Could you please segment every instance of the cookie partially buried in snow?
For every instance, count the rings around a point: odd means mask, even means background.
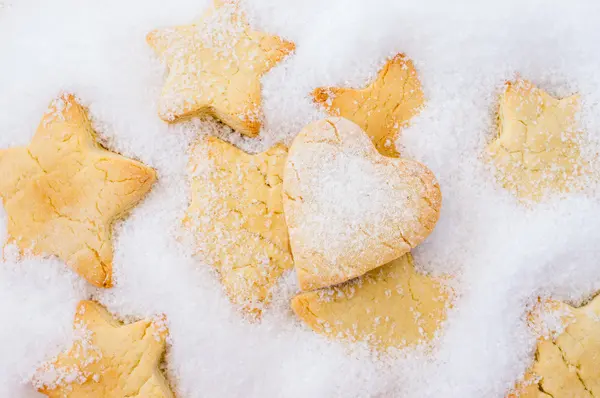
[[[337,284],[359,276],[405,254],[424,240],[432,231],[439,217],[441,205],[441,193],[434,175],[427,167],[416,161],[382,156],[359,126],[344,118],[329,118],[308,125],[296,137],[290,149],[284,172],[284,211],[289,231],[291,248],[300,285],[303,290],[310,290]]]
[[[271,289],[285,270],[291,269],[293,264],[283,210],[282,197],[282,175],[288,148],[277,144],[263,153],[251,155],[215,137],[201,137],[193,148],[190,160],[192,198],[183,223],[193,233],[197,254],[205,263],[212,264],[218,272],[222,282],[231,300],[252,314],[259,315],[262,307],[269,299]]]
[[[600,296],[596,296],[592,301],[582,307],[576,308],[561,302],[551,301],[544,303],[543,317],[536,314],[531,316],[533,327],[543,336],[539,338],[532,366],[526,373],[525,377],[506,398],[591,398],[600,396],[600,368],[597,363],[600,356]]]
[[[292,299],[291,306],[295,313],[315,331],[331,338],[344,339],[352,341],[367,341],[373,348],[384,349],[390,347],[401,348],[430,341],[446,317],[446,311],[450,304],[449,296],[441,281],[415,272],[412,256],[408,253],[401,257],[360,277],[340,285],[309,292],[303,292]]]
[[[21,251],[31,251],[35,254],[56,255],[92,284],[99,287],[110,287],[112,283],[112,266],[113,252],[111,240],[112,224],[143,198],[148,192],[156,179],[155,171],[141,163],[106,150],[97,143],[95,133],[86,111],[72,95],[64,95],[52,103],[42,120],[29,146],[0,150],[0,193],[8,218],[8,229],[9,243],[15,243]]]
[[[121,397],[170,398],[174,396],[159,368],[160,362],[164,352],[168,332],[164,317],[158,317],[153,320],[144,320],[124,325],[113,318],[105,308],[92,301],[81,301],[77,307],[74,323],[75,340],[72,347],[38,369],[33,382],[40,392],[50,397],[61,398],[110,398]]]
[[[168,65],[169,71],[159,102],[159,115],[164,121],[172,122],[191,117],[209,114],[217,118],[237,131],[248,136],[257,136],[261,127],[261,77],[295,49],[295,45],[276,36],[250,29],[237,1],[227,0],[214,0],[214,6],[209,8],[198,21],[191,24],[151,31],[147,37],[147,42]]]
[[[496,167],[497,177],[504,187],[520,199],[538,201],[551,192],[563,193],[578,189],[582,184],[581,176],[589,172],[589,164],[581,155],[580,147],[584,136],[576,127],[576,114],[579,109],[579,96],[575,95],[561,99],[554,98],[528,81],[518,80],[507,84],[501,97],[498,113],[498,134],[488,147],[488,155]]]
[[[377,149],[384,155],[395,157],[399,156],[395,143],[400,129],[406,126],[411,118],[418,114],[424,104],[424,97],[416,70],[412,61],[402,54],[398,54],[387,62],[379,72],[376,78],[367,86],[361,89],[337,87],[321,87],[314,90],[313,95],[314,101],[324,107],[330,115],[344,117],[358,124],[372,139]]]

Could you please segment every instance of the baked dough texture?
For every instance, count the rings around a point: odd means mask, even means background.
[[[261,76],[294,50],[294,44],[283,40],[279,37],[251,30],[236,1],[215,1],[214,7],[206,11],[198,21],[193,24],[151,31],[147,36],[147,42],[166,63],[169,69],[165,84],[158,104],[159,116],[164,120],[169,122],[210,113],[238,132],[250,136],[258,135],[261,125]]]
[[[174,397],[165,378],[159,369],[160,362],[164,352],[168,332],[164,317],[157,317],[152,320],[144,320],[124,325],[113,318],[105,308],[92,301],[81,301],[77,307],[74,323],[75,340],[72,347],[38,369],[33,382],[38,391],[50,397],[59,398],[168,398]]]
[[[552,192],[568,192],[577,186],[576,178],[585,173],[588,164],[580,157],[580,143],[583,135],[576,128],[576,115],[579,109],[579,95],[574,95],[560,100],[552,97],[526,80],[518,80],[514,82],[508,82],[500,99],[498,114],[498,134],[488,147],[488,154],[496,168],[498,178],[502,185],[520,199],[535,201],[541,200],[545,194]]]
[[[574,308],[566,304],[552,301],[546,304],[551,307],[557,318],[558,328],[547,336],[539,339],[533,365],[527,373],[524,381],[519,384],[507,397],[512,398],[590,398],[600,396],[600,368],[597,363],[600,356],[600,296],[596,296],[589,304],[578,308]]]
[[[374,81],[362,89],[356,89],[336,87],[324,87],[315,89],[313,93],[314,101],[324,107],[330,115],[344,117],[356,123],[369,135],[376,147],[383,155],[395,157],[399,156],[395,143],[401,128],[405,127],[413,116],[417,115],[424,104],[424,97],[419,79],[416,71],[413,62],[402,54],[398,54],[386,63],[380,71]]]
[[[283,202],[293,256],[300,286],[305,291],[334,285],[362,275],[403,255],[423,241],[433,229],[438,219],[441,205],[441,192],[433,173],[423,165],[413,160],[385,157],[376,150],[369,138],[359,126],[344,118],[331,118],[308,124],[293,141],[285,166],[283,187],[284,193]]]
[[[294,267],[290,251],[288,233],[283,213],[282,192],[282,178],[287,149],[282,145],[277,145],[260,154],[251,155],[215,137],[207,136],[200,139],[193,148],[190,160],[191,185],[192,197],[184,222],[185,226],[193,232],[197,254],[208,263],[215,267],[230,298],[252,314],[259,315],[262,307],[268,300],[270,291],[284,271]]]
[[[72,95],[64,95],[52,102],[29,146],[0,150],[0,193],[8,218],[8,229],[9,243],[16,243],[21,251],[31,251],[35,254],[56,255],[92,284],[99,287],[110,287],[112,283],[112,264],[113,252],[111,240],[112,224],[146,195],[157,177],[154,170],[138,162],[103,149],[96,141],[94,132],[85,110]]]
[[[360,277],[340,285],[315,291],[302,293],[293,298],[291,305],[296,315],[315,331],[331,338],[354,341],[366,341],[373,347],[383,349],[390,347],[400,348],[430,341],[445,318],[449,300],[448,294],[439,280],[415,272],[412,256],[408,253],[401,257]]]

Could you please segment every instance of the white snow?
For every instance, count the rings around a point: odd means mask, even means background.
[[[600,63],[598,19],[600,4],[594,0],[564,1],[533,0],[471,1],[251,0],[246,4],[253,27],[278,34],[296,43],[296,51],[263,78],[265,125],[258,143],[202,121],[169,126],[156,116],[158,96],[164,80],[164,68],[144,41],[148,31],[189,22],[202,13],[206,0],[107,0],[99,2],[68,0],[11,0],[0,2],[0,148],[28,144],[49,102],[63,90],[74,92],[89,108],[102,142],[112,149],[156,167],[160,178],[148,198],[115,228],[114,289],[95,290],[55,259],[15,259],[10,256],[0,266],[0,396],[37,397],[29,380],[38,365],[67,347],[73,336],[71,326],[77,300],[93,297],[123,318],[166,314],[171,335],[166,372],[179,397],[474,397],[502,397],[531,361],[535,340],[527,328],[525,315],[540,295],[579,303],[600,288],[600,201],[593,187],[583,194],[557,198],[526,209],[497,185],[482,159],[483,148],[494,133],[494,114],[504,81],[520,76],[560,97],[579,92],[582,100],[581,125],[592,143],[587,149],[594,153],[600,140]],[[436,174],[444,195],[441,219],[433,234],[414,253],[421,268],[435,274],[451,274],[458,299],[432,354],[415,350],[377,359],[362,347],[350,349],[314,334],[294,318],[287,304],[297,288],[293,272],[285,276],[260,324],[247,322],[230,304],[209,265],[200,263],[191,256],[192,249],[181,238],[180,221],[189,200],[186,171],[188,145],[198,133],[215,132],[251,151],[259,151],[280,140],[288,142],[307,123],[324,115],[308,96],[316,86],[360,86],[375,75],[387,57],[404,51],[415,63],[426,97],[425,108],[402,133],[398,143],[404,154],[422,161]],[[5,239],[6,214],[0,209],[0,238]]]

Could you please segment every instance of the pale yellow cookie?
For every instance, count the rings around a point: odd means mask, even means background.
[[[72,95],[65,95],[53,102],[43,118],[29,146],[0,150],[0,193],[8,218],[9,243],[16,243],[22,251],[30,250],[35,254],[56,255],[92,284],[99,287],[110,287],[112,283],[112,264],[113,252],[111,240],[112,223],[144,197],[156,179],[155,171],[139,162],[124,157],[106,150],[97,143],[91,123],[84,108],[80,106]]]
[[[283,145],[277,145],[258,155],[251,155],[215,137],[206,136],[200,139],[193,148],[190,160],[192,198],[183,223],[193,232],[198,256],[215,267],[230,298],[250,312],[259,315],[261,305],[269,299],[269,292],[284,271],[294,266],[289,248],[288,233],[283,213],[282,194],[282,176],[287,150]]]
[[[112,317],[105,308],[92,301],[81,301],[76,311],[74,323],[75,339],[71,348],[39,368],[34,377],[33,382],[38,391],[50,397],[60,398],[170,398],[174,396],[159,367],[165,348],[168,332],[164,317],[158,317],[152,320],[142,320],[131,324],[123,325]]]
[[[309,124],[298,135],[291,146],[284,173],[284,208],[297,275],[302,289],[309,290],[334,285],[361,275],[403,255],[423,241],[433,229],[438,219],[441,205],[441,192],[433,173],[423,165],[413,160],[385,157],[378,152],[369,138],[359,126],[344,118],[330,118]]]
[[[324,87],[315,89],[313,93],[314,101],[324,107],[329,114],[346,118],[358,124],[369,136],[373,141],[376,147],[383,155],[395,157],[399,156],[395,142],[398,136],[400,129],[406,126],[411,118],[417,114],[423,106],[424,98],[419,79],[412,61],[402,54],[398,54],[386,63],[384,67],[380,70],[375,80],[362,89],[357,89],[334,87]]]
[[[192,24],[156,30],[148,34],[147,42],[168,65],[169,71],[158,105],[159,115],[163,120],[171,122],[190,117],[209,114],[221,120],[235,130],[249,136],[257,136],[261,127],[261,76],[294,50],[294,44],[283,40],[276,36],[251,30],[237,3],[233,1],[215,1],[215,5],[205,12],[198,22]]]
[[[576,114],[579,109],[579,96],[575,95],[560,100],[552,97],[528,81],[519,80],[507,83],[500,100],[498,115],[498,134],[486,149],[497,170],[497,177],[504,187],[521,199],[539,201],[548,192],[567,192],[576,186],[576,178],[582,174],[587,166],[585,161],[581,159],[580,152],[581,132],[577,131],[576,122]]]
[[[600,368],[597,363],[600,356],[600,296],[596,296],[589,304],[578,308],[574,308],[562,303],[554,303],[560,325],[554,332],[541,338],[538,343],[534,362],[523,381],[507,396],[524,398],[539,397],[568,398],[591,398],[600,395]]]
[[[360,277],[340,285],[315,291],[302,293],[292,299],[291,305],[294,312],[316,332],[335,339],[346,339],[352,341],[366,341],[373,346],[379,348],[395,347],[400,348],[430,341],[445,318],[449,300],[448,294],[444,289],[439,280],[415,272],[412,256],[408,253],[401,257]]]

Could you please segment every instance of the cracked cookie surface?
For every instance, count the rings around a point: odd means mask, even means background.
[[[596,296],[589,304],[576,308],[560,302],[552,302],[548,303],[557,318],[558,328],[548,335],[539,339],[533,364],[527,373],[524,380],[507,397],[512,398],[550,398],[590,398],[600,396],[600,369],[597,362],[600,357],[600,296]]]
[[[283,202],[295,266],[301,289],[308,290],[334,285],[359,276],[403,255],[423,241],[432,231],[438,219],[441,205],[441,193],[433,172],[416,161],[382,156],[359,126],[344,118],[330,118],[309,124],[297,136],[293,142],[285,166],[283,188]]]
[[[293,267],[287,228],[283,214],[282,191],[282,178],[287,149],[282,145],[277,145],[260,154],[251,155],[215,137],[208,136],[200,139],[193,148],[190,160],[191,186],[192,198],[183,224],[192,231],[196,246],[196,255],[215,267],[230,298],[248,311],[256,315],[260,314],[262,305],[269,300],[270,291],[284,271]]]
[[[519,80],[507,83],[501,98],[498,113],[498,135],[488,146],[487,152],[496,168],[497,176],[502,185],[520,199],[539,201],[549,192],[568,192],[577,186],[577,177],[585,173],[587,163],[580,157],[580,146],[582,135],[576,128],[576,115],[579,109],[579,95],[559,99],[554,98],[528,81]]]
[[[56,255],[92,284],[99,287],[110,287],[112,283],[112,264],[113,252],[111,238],[112,223],[145,196],[156,179],[155,171],[147,166],[104,149],[96,142],[94,131],[85,111],[72,95],[65,95],[53,102],[43,118],[29,146],[0,150],[0,193],[8,218],[8,229],[9,243],[16,243],[21,251],[31,250],[35,254]]]
[[[82,301],[78,304],[74,321],[74,329],[75,339],[70,349],[60,354],[51,361],[41,366],[34,377],[33,382],[38,391],[50,397],[61,398],[173,398],[172,393],[165,378],[159,369],[161,358],[164,352],[168,333],[164,317],[157,317],[152,320],[143,320],[124,325],[114,319],[104,307],[92,301]]]
[[[316,332],[334,339],[341,339],[353,341],[367,341],[372,347],[381,348],[393,347],[400,348],[430,341],[441,324],[445,320],[449,297],[439,280],[419,274],[415,271],[412,257],[409,253],[360,277],[340,285],[310,292],[301,293],[292,299],[291,306],[297,316]]]
[[[204,114],[209,114],[219,119],[238,132],[250,136],[257,136],[261,127],[261,76],[295,49],[294,44],[283,40],[279,37],[251,30],[235,1],[215,1],[215,5],[205,12],[198,22],[188,25],[156,30],[148,34],[147,42],[166,63],[169,70],[159,102],[159,116],[164,120],[170,122]]]
[[[375,146],[383,155],[395,157],[399,156],[395,142],[398,136],[400,129],[406,126],[411,118],[417,114],[423,106],[424,98],[420,82],[412,61],[402,54],[398,54],[393,59],[389,60],[379,72],[374,81],[362,89],[357,89],[334,87],[327,87],[317,88],[313,93],[314,101],[324,107],[329,114],[346,118],[356,123],[369,135]]]

